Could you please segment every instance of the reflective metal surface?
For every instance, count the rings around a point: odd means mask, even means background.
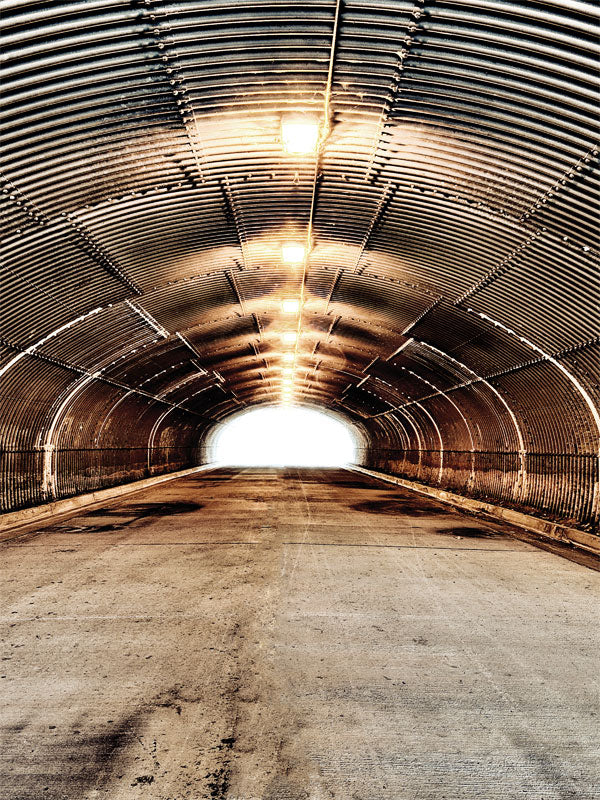
[[[583,2],[328,0],[305,2],[195,0],[180,2],[91,0],[84,2],[5,2],[3,14],[3,297],[0,359],[1,469],[8,483],[3,508],[17,507],[194,463],[203,434],[218,420],[250,404],[281,401],[285,352],[294,352],[291,400],[339,410],[370,436],[365,463],[593,528],[598,525],[598,487],[600,350],[598,237],[597,26],[594,4]],[[318,149],[303,155],[285,151],[281,126],[291,112],[320,122]],[[300,264],[283,263],[283,245],[304,245],[306,256]],[[299,315],[282,312],[285,298],[301,302]]]

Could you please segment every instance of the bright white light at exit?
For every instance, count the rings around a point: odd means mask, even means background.
[[[303,245],[295,243],[289,243],[283,245],[281,249],[282,259],[285,264],[297,265],[303,262],[305,254],[305,248]]]
[[[283,118],[281,126],[282,141],[284,149],[288,154],[295,155],[304,155],[315,153],[318,145],[319,135],[319,123],[317,119],[311,116],[290,115]]]
[[[213,446],[213,459],[220,464],[247,466],[341,466],[356,462],[356,445],[350,429],[341,421],[313,409],[280,406],[253,410],[240,414],[224,425],[218,433]]]

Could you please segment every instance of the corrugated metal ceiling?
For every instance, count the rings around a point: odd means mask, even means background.
[[[249,404],[279,400],[286,351],[282,333],[296,329],[294,398],[338,409],[365,423],[384,413],[401,420],[402,408],[437,391],[454,396],[471,429],[455,424],[455,449],[509,447],[480,433],[480,391],[463,384],[492,385],[516,420],[524,419],[517,451],[598,454],[599,331],[597,23],[592,2],[337,0],[225,2],[217,0],[84,0],[77,2],[4,2],[2,185],[4,276],[2,324],[5,444],[12,447],[22,419],[15,381],[27,381],[27,392],[45,394],[36,443],[42,447],[72,383],[97,407],[93,387],[118,387],[163,405],[172,396],[179,411],[210,422]],[[290,155],[281,145],[282,121],[291,111],[315,115],[326,133],[316,154]],[[290,242],[309,244],[305,261],[295,267],[283,262],[281,247]],[[299,317],[281,312],[284,298],[301,301]],[[560,410],[567,402],[575,429],[564,432]],[[172,369],[178,380],[170,390],[155,376]],[[525,412],[533,396],[539,420]]]

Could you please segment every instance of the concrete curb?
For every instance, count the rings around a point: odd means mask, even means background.
[[[215,464],[207,464],[175,472],[152,477],[69,498],[0,515],[0,542],[4,539],[3,532],[11,532],[17,528],[82,508],[90,507],[96,504],[151,487],[155,485],[199,472],[217,468]]]
[[[466,510],[474,512],[483,512],[498,519],[528,530],[547,538],[574,545],[600,556],[600,537],[563,525],[517,511],[459,495],[451,492],[354,465],[349,468],[386,482],[390,482]]]

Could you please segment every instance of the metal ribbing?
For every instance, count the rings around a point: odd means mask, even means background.
[[[54,461],[34,448],[120,451],[93,468],[65,455],[67,477],[44,484],[56,493],[80,491],[91,468],[102,485],[145,459],[126,456],[144,404],[148,411],[146,438],[166,411],[184,421],[172,427],[173,466],[192,459],[198,430],[244,406],[278,399],[281,389],[283,297],[303,298],[296,366],[296,399],[340,410],[372,431],[371,460],[415,463],[421,479],[440,482],[594,527],[598,518],[598,357],[600,274],[598,243],[597,26],[593,4],[584,2],[313,0],[309,2],[190,0],[175,4],[158,0],[78,0],[66,3],[6,3],[3,18],[2,194],[4,279],[0,362],[3,474],[12,481],[6,508],[40,502],[43,492],[24,485],[41,486]],[[329,126],[318,156],[288,156],[281,145],[281,117],[290,110],[322,116],[325,108]],[[301,271],[281,262],[281,244],[309,240],[311,248]],[[383,452],[398,446],[408,451],[392,461]]]

